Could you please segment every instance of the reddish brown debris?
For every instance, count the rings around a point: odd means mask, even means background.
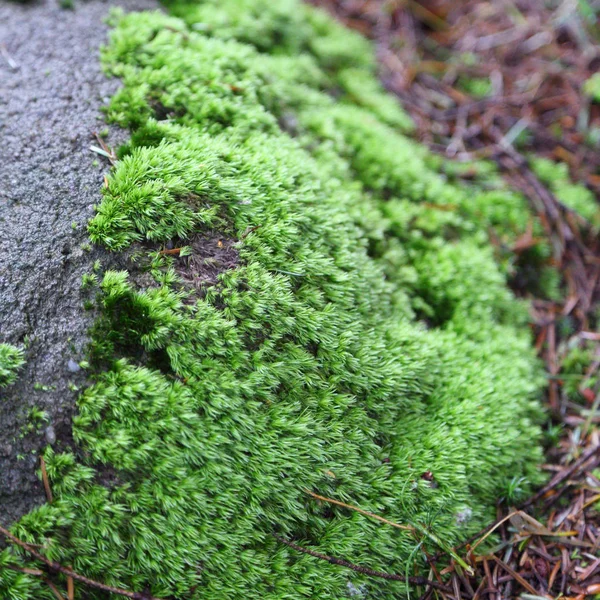
[[[524,156],[530,153],[565,162],[569,167],[573,179],[583,183],[596,193],[600,193],[600,150],[585,136],[595,129],[600,137],[600,105],[592,103],[582,91],[583,82],[600,69],[600,47],[594,36],[600,26],[586,21],[576,1],[501,0],[497,1],[469,0],[309,0],[333,12],[348,25],[376,40],[382,81],[388,89],[398,95],[416,123],[417,137],[435,151],[462,160],[495,159],[513,186],[529,198],[537,212],[555,251],[554,262],[562,268],[571,296],[577,300],[571,308],[577,318],[584,321],[598,292],[600,269],[600,242],[587,233],[582,219],[562,204],[532,172]],[[485,97],[474,96],[473,80],[487,88]]]

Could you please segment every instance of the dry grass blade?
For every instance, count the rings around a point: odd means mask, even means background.
[[[68,600],[74,600],[75,596],[75,594],[74,581],[72,576],[67,576],[67,596]],[[72,570],[72,566],[68,564],[68,568]]]
[[[61,594],[59,590],[50,580],[46,579],[44,579],[44,581],[48,586],[56,598],[58,600],[65,600],[63,595]]]
[[[538,595],[538,592],[518,573],[513,569],[506,564],[496,556],[492,554],[491,558],[503,569],[513,577],[529,592],[534,595]],[[546,598],[552,598],[549,596],[543,596]]]
[[[319,495],[307,489],[303,489],[306,493],[315,499],[342,507],[359,513],[396,528],[414,533],[416,531],[413,526],[403,525],[394,522],[386,519],[374,513],[367,511],[355,506],[333,499]]]
[[[472,574],[472,569],[469,564],[465,561],[451,548],[447,544],[431,531],[422,525],[401,525],[370,512],[348,504],[329,498],[317,494],[307,489],[303,490],[312,497],[321,501],[337,505],[350,510],[357,512],[386,524],[402,530],[409,531],[414,534],[419,534],[430,539],[437,546],[442,549],[445,553],[450,555],[458,564],[470,574]]]
[[[53,501],[53,497],[44,458],[40,455],[39,460],[40,458],[40,465],[43,483],[47,500],[50,505]]]

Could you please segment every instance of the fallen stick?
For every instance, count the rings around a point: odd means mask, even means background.
[[[142,592],[132,592],[118,588],[95,581],[77,573],[71,569],[67,568],[56,562],[49,559],[37,551],[30,545],[16,537],[5,528],[0,525],[0,534],[11,542],[24,550],[33,557],[46,565],[50,571],[61,573],[67,577],[81,582],[88,586],[99,590],[128,598],[132,600],[162,600]]]
[[[449,587],[424,577],[408,577],[396,574],[378,571],[359,565],[355,564],[343,559],[326,555],[304,547],[275,534],[272,534],[278,541],[297,551],[326,561],[332,564],[339,565],[369,576],[408,583],[419,586],[426,586],[431,587],[446,593],[451,593],[454,591]]]

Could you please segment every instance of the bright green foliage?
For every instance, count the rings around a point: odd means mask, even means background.
[[[372,51],[368,42],[360,36],[351,34],[324,13],[304,5],[294,0],[279,0],[275,2],[268,0],[208,0],[200,2],[193,0],[166,0],[165,4],[173,14],[182,18],[191,29],[222,40],[233,40],[252,45],[262,52],[294,56],[300,53],[306,53],[316,57],[321,67],[336,74],[339,70],[349,67],[365,69],[372,69],[375,63]]]
[[[598,381],[597,375],[593,374],[587,378],[586,375],[590,369],[590,367],[596,358],[592,344],[585,342],[568,349],[562,362],[562,367],[560,375],[563,381],[562,388],[569,398],[574,401],[583,401],[580,394],[580,387],[585,380],[585,388],[594,389]]]
[[[559,161],[558,163],[548,159],[536,157],[532,161],[532,165],[536,173],[544,183],[550,186],[550,188],[556,195],[560,201],[568,207],[577,212],[595,226],[600,228],[600,211],[593,192],[584,185],[573,183],[569,175],[568,165]]]
[[[17,372],[25,363],[23,350],[11,345],[2,343],[0,346],[0,388],[13,384],[17,376]]]
[[[593,75],[584,83],[583,88],[584,93],[590,98],[592,102],[600,103],[600,72]]]
[[[458,83],[459,88],[472,96],[476,98],[483,98],[489,96],[492,92],[492,84],[489,78],[471,77],[460,77]]]
[[[424,562],[419,543],[432,552],[440,549],[429,534],[409,534],[308,497],[305,488],[433,533],[448,547],[481,527],[494,513],[494,502],[538,482],[540,410],[535,400],[543,379],[526,329],[527,307],[514,299],[505,284],[512,258],[507,248],[525,229],[530,216],[521,197],[506,191],[451,183],[431,166],[437,162],[395,128],[409,123],[372,78],[372,60],[364,41],[296,1],[169,2],[182,20],[157,13],[121,17],[104,57],[108,69],[125,82],[110,106],[109,117],[132,129],[132,141],[122,152],[89,231],[94,241],[115,250],[151,242],[187,244],[197,231],[215,230],[238,241],[239,264],[200,294],[179,280],[180,259],[153,255],[154,285],[142,289],[126,272],[106,272],[100,287],[101,318],[96,327],[92,358],[98,369],[97,382],[81,396],[73,433],[82,455],[45,453],[56,500],[25,517],[14,529],[27,540],[44,541],[47,555],[105,582],[170,598],[341,599],[362,588],[364,597],[401,597],[404,585],[364,577],[291,550],[274,539],[273,532],[328,554],[381,570],[412,574]],[[16,598],[47,598],[49,592],[21,574],[0,572],[0,584]],[[499,248],[495,253],[488,238],[492,229]]]

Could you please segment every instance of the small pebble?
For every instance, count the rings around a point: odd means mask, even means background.
[[[56,441],[56,434],[53,426],[51,425],[45,429],[45,437],[48,444],[53,445]]]
[[[7,445],[0,446],[0,456],[7,457],[11,455],[13,450],[12,446],[9,444],[5,444]]]
[[[72,359],[69,359],[67,366],[68,370],[73,373],[80,372],[81,368],[77,362]]]

